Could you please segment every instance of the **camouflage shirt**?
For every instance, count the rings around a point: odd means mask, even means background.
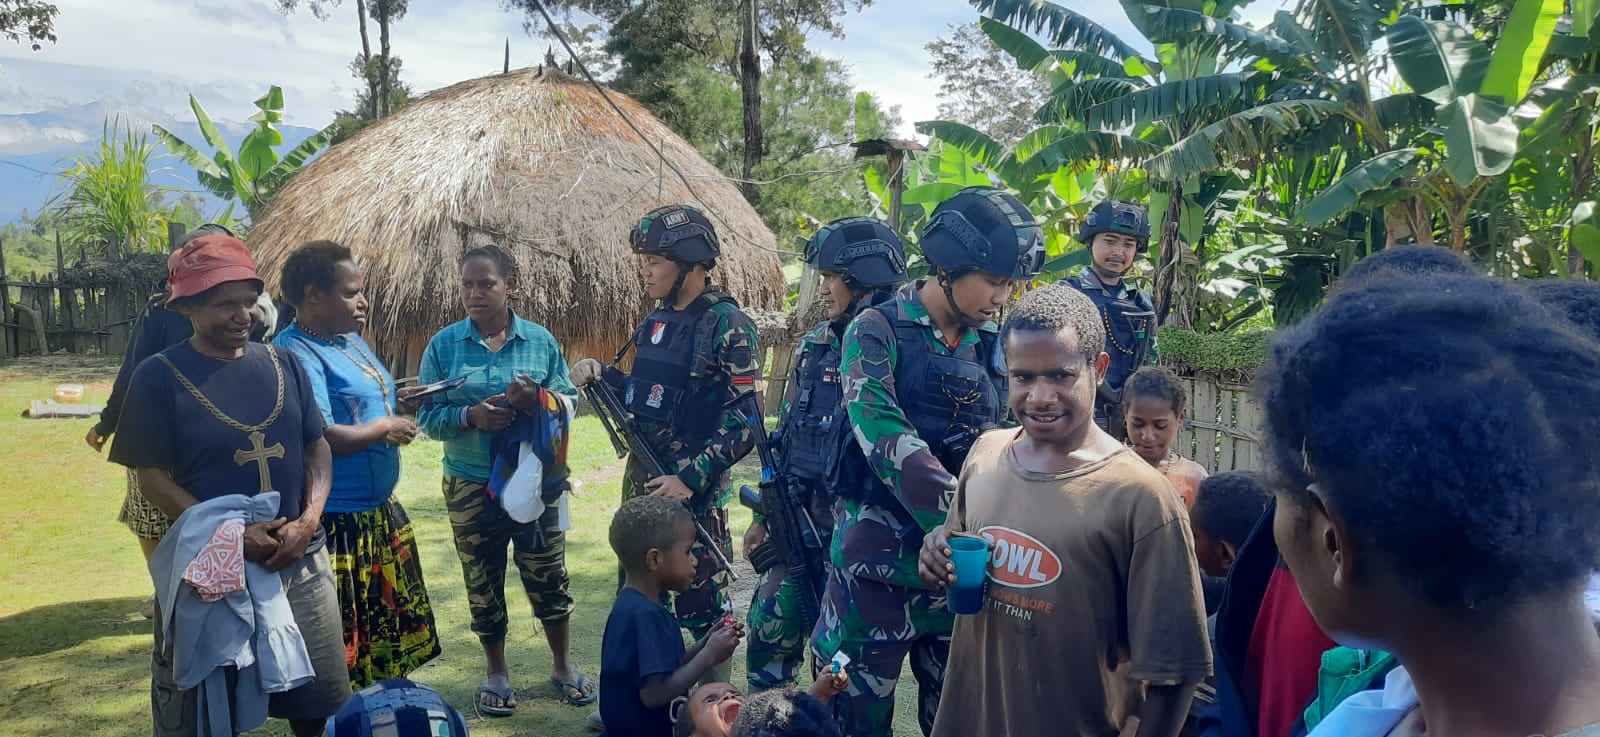
[[[712,285],[705,294],[715,301],[700,320],[715,320],[709,350],[696,351],[684,400],[696,406],[715,407],[722,416],[708,439],[691,447],[684,442],[669,424],[639,417],[639,424],[649,443],[667,462],[676,466],[678,478],[701,500],[707,494],[717,494],[716,504],[724,504],[729,469],[754,448],[753,431],[738,418],[739,407],[728,404],[735,395],[752,392],[760,372],[757,331],[755,325],[730,297]]]
[[[893,327],[879,310],[866,310],[850,324],[843,339],[841,372],[843,376],[846,408],[856,438],[873,473],[887,485],[904,510],[887,510],[855,498],[841,498],[835,510],[836,524],[832,554],[834,564],[856,576],[911,587],[923,587],[917,572],[917,556],[924,533],[943,523],[956,486],[955,469],[944,469],[909,421],[897,398],[894,374],[900,353]],[[926,326],[923,337],[930,352],[978,361],[979,331],[994,332],[999,328],[992,320],[975,330],[964,328],[954,348],[947,344],[923,307],[918,290],[924,282],[918,281],[899,288],[893,305],[904,319]],[[905,529],[906,512],[920,530]]]

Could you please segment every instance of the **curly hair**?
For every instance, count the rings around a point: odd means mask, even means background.
[[[317,240],[305,243],[292,252],[286,260],[281,270],[280,283],[284,300],[297,308],[301,306],[307,288],[314,287],[325,291],[335,288],[336,264],[352,260],[352,254],[349,248],[329,240]]]
[[[1273,498],[1263,474],[1250,471],[1227,471],[1210,476],[1200,482],[1190,513],[1192,527],[1204,530],[1209,537],[1230,543],[1241,548]]]
[[[1525,283],[1531,295],[1553,313],[1569,321],[1583,334],[1592,339],[1600,340],[1600,283],[1567,279],[1543,279]]]
[[[640,496],[627,500],[618,510],[611,522],[608,535],[609,544],[624,568],[631,570],[640,570],[650,549],[666,550],[676,541],[684,523],[692,523],[693,518],[686,505],[665,498],[652,496]]]
[[[773,689],[745,698],[731,729],[733,737],[838,737],[840,732],[831,709],[812,695],[793,689]]]
[[[1087,361],[1091,363],[1104,351],[1105,329],[1094,303],[1080,291],[1072,287],[1059,284],[1051,284],[1027,291],[1008,312],[998,337],[1003,347],[1011,334],[1018,331],[1038,331],[1054,333],[1070,327],[1077,335],[1080,349]]]
[[[1596,465],[1572,443],[1600,435],[1600,345],[1581,339],[1559,321],[1529,319],[1544,309],[1517,287],[1487,278],[1436,274],[1418,279],[1406,289],[1366,288],[1338,292],[1321,310],[1274,341],[1257,381],[1264,405],[1268,468],[1286,502],[1306,504],[1309,484],[1316,481],[1327,505],[1346,522],[1355,541],[1373,554],[1356,557],[1356,576],[1377,568],[1441,608],[1488,614],[1517,599],[1556,591],[1600,567],[1600,492]]]
[[[1359,287],[1375,280],[1424,276],[1433,274],[1474,275],[1478,273],[1464,257],[1445,247],[1415,244],[1408,244],[1388,247],[1357,261],[1342,273],[1335,285],[1336,290]]]
[[[1122,392],[1125,407],[1131,406],[1132,400],[1137,397],[1151,397],[1168,401],[1175,415],[1186,410],[1187,394],[1178,377],[1167,369],[1155,366],[1142,366],[1125,381]]]
[[[497,245],[489,244],[468,250],[461,258],[462,267],[469,261],[475,258],[486,259],[495,265],[498,273],[504,280],[509,281],[517,279],[518,275],[518,268],[510,253]]]

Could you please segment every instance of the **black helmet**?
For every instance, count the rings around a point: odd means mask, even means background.
[[[865,217],[850,217],[836,220],[823,227],[805,246],[804,259],[807,264],[819,270],[841,273],[864,289],[869,290],[894,286],[905,279],[906,269],[903,243],[897,233],[881,220]]]
[[[920,231],[922,253],[931,265],[957,276],[969,271],[977,270],[1014,279],[1032,279],[1042,268],[1045,257],[1043,233],[1035,217],[1022,202],[1010,194],[992,187],[967,187],[941,203]]]
[[[1148,249],[1151,228],[1148,216],[1144,208],[1136,203],[1121,201],[1102,201],[1093,208],[1081,226],[1077,239],[1085,246],[1090,246],[1095,235],[1105,232],[1119,233],[1132,236],[1138,240],[1136,252],[1143,253]]]
[[[720,253],[718,238],[711,223],[700,210],[688,205],[668,205],[653,210],[644,216],[630,234],[631,249],[636,253],[658,255],[689,265],[702,264],[711,265]]]

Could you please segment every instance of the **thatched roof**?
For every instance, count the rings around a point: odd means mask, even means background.
[[[322,154],[280,191],[247,238],[273,293],[286,255],[304,241],[328,238],[351,247],[367,268],[367,291],[373,306],[368,336],[388,345],[388,357],[462,317],[457,271],[459,255],[486,242],[509,247],[523,277],[512,303],[521,315],[547,326],[563,343],[570,358],[609,351],[622,342],[647,307],[626,238],[639,217],[658,205],[687,201],[708,211],[720,234],[724,254],[712,276],[747,307],[778,308],[784,288],[773,236],[734,186],[688,144],[632,100],[613,92],[612,96],[633,121],[693,183],[693,192],[643,143],[592,86],[551,69],[526,69],[464,82],[433,92]]]

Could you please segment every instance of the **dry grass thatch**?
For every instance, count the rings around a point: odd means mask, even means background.
[[[416,364],[423,344],[437,329],[462,318],[457,279],[458,257],[468,249],[491,242],[510,249],[523,276],[512,302],[520,315],[549,327],[571,357],[608,354],[623,341],[647,307],[626,238],[643,213],[664,203],[689,202],[708,211],[722,238],[723,256],[712,276],[746,306],[778,308],[785,288],[772,235],[733,185],[687,143],[629,98],[612,92],[612,97],[692,183],[699,198],[634,133],[592,86],[551,69],[525,69],[459,83],[432,93],[328,151],[301,171],[278,195],[248,236],[270,290],[288,253],[307,240],[330,239],[350,246],[366,266],[368,295],[373,305],[369,334],[401,371]]]

